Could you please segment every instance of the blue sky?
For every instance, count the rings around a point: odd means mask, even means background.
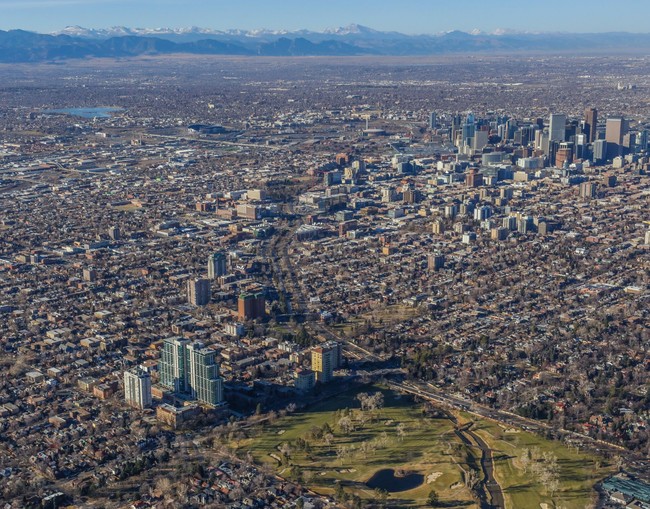
[[[503,28],[532,31],[596,32],[613,31],[650,32],[650,0],[395,0],[99,0],[0,0],[0,30],[19,28],[43,32],[52,32],[70,25],[79,25],[89,28],[104,28],[121,25],[132,27],[179,27],[196,26],[218,29],[238,28],[247,29],[306,29],[317,30],[356,23],[380,30],[393,30],[410,34],[435,33],[454,29],[469,31],[476,28],[487,31]]]

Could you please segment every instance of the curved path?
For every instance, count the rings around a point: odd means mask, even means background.
[[[505,509],[505,503],[502,489],[494,477],[494,469],[493,452],[487,443],[479,436],[474,432],[468,429],[468,426],[459,426],[456,418],[451,412],[445,412],[449,419],[456,425],[455,433],[465,445],[471,446],[475,443],[482,452],[480,466],[483,473],[483,478],[480,483],[481,487],[479,494],[481,509]],[[389,385],[398,390],[413,394],[433,402],[440,403],[440,400],[432,395],[417,389],[393,382]]]
[[[467,430],[466,432],[476,443],[482,452],[481,465],[484,474],[483,485],[489,495],[490,501],[488,507],[497,509],[505,509],[505,503],[502,490],[494,476],[494,469],[493,452],[485,441],[473,431]]]

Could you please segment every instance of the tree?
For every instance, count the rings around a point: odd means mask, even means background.
[[[338,422],[338,426],[345,434],[349,434],[353,427],[353,424],[351,419],[350,418],[346,416],[347,417],[342,417]]]
[[[427,499],[427,504],[431,507],[437,507],[439,503],[439,497],[436,491],[432,489],[429,493]]]
[[[380,410],[384,407],[385,397],[384,399],[384,394],[380,392],[376,392],[373,396],[373,403],[374,409]]]
[[[366,459],[367,458],[367,454],[370,450],[370,443],[369,441],[365,441],[360,444],[360,448],[359,448],[363,455],[364,459]]]
[[[336,485],[335,494],[335,498],[337,501],[341,501],[344,499],[345,493],[343,487],[340,482],[337,482]]]
[[[328,447],[329,448],[331,449],[331,445],[334,438],[334,435],[331,433],[327,433],[323,435],[323,440]]]
[[[292,465],[290,473],[292,478],[299,484],[303,482],[303,480],[302,469],[297,465]]]
[[[614,458],[614,462],[617,469],[620,473],[623,469],[624,461],[622,457],[620,455],[616,455]]]
[[[187,497],[189,489],[189,488],[188,484],[184,483],[180,483],[177,487],[176,492],[176,494],[180,501],[185,504],[187,501]]]
[[[171,494],[172,488],[172,484],[169,478],[165,477],[161,477],[156,480],[155,487],[155,491],[157,492],[157,496],[164,498]]]
[[[388,491],[384,489],[380,488],[375,488],[374,492],[376,500],[379,502],[382,507],[385,507],[388,496]]]
[[[279,447],[280,452],[288,457],[290,457],[292,452],[292,449],[289,443],[285,442]]]
[[[396,429],[397,434],[401,442],[403,440],[406,433],[406,428],[404,424],[405,423],[399,423]]]
[[[357,394],[356,398],[360,403],[362,412],[363,411],[367,409],[369,396],[368,393],[362,392],[358,394]]]
[[[343,461],[347,454],[347,447],[340,445],[337,447],[336,454],[337,456],[340,461],[341,466],[343,465]]]
[[[558,477],[553,477],[548,481],[547,485],[547,489],[550,496],[552,498],[559,488],[560,485]]]
[[[475,469],[471,468],[467,470],[465,477],[465,483],[467,487],[471,490],[473,490],[478,486],[479,482],[479,478]]]

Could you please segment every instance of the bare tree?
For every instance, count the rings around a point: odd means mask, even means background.
[[[338,420],[338,426],[345,434],[349,434],[352,429],[353,429],[353,425],[352,421],[349,417],[345,416]]]
[[[406,434],[406,428],[404,424],[405,423],[399,423],[396,428],[396,431],[400,441],[403,441],[404,437]]]

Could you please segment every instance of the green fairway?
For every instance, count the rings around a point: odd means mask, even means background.
[[[409,398],[375,386],[370,386],[342,393],[302,412],[279,418],[262,429],[250,430],[250,438],[239,442],[239,452],[252,454],[255,460],[272,466],[280,475],[303,483],[319,493],[342,497],[340,484],[347,497],[355,495],[367,500],[376,500],[379,494],[365,484],[377,471],[390,468],[404,475],[419,474],[423,482],[419,486],[388,494],[388,507],[426,507],[428,494],[434,489],[444,507],[479,508],[475,496],[465,484],[466,472],[479,466],[481,453],[477,447],[464,445],[454,432],[454,424],[447,418],[424,416],[422,406]],[[593,456],[567,447],[559,442],[548,440],[517,429],[506,429],[491,421],[477,420],[471,415],[461,412],[458,416],[461,423],[474,422],[472,429],[484,439],[494,451],[496,477],[503,490],[507,509],[529,508],[534,509],[583,509],[589,506],[594,494],[593,485],[611,471]],[[384,395],[383,409],[363,410],[356,396],[360,393],[374,394],[379,391]],[[549,471],[555,471],[555,483]],[[478,478],[482,478],[482,472],[476,471]]]
[[[419,487],[390,494],[387,502],[401,506],[425,506],[426,498],[432,489],[451,507],[478,508],[463,480],[463,469],[467,471],[466,458],[468,452],[454,433],[451,420],[423,417],[420,406],[407,397],[383,390],[385,402],[383,409],[362,412],[355,396],[360,392],[373,393],[381,389],[369,387],[364,390],[354,390],[322,403],[306,412],[294,414],[278,420],[266,428],[260,436],[240,443],[240,450],[252,452],[255,460],[273,465],[282,476],[293,478],[300,477],[307,486],[322,494],[335,494],[338,481],[348,495],[355,494],[366,500],[375,499],[377,494],[365,484],[375,472],[386,468],[399,469],[423,476],[424,481]],[[338,423],[347,417],[354,429],[345,432]],[[332,429],[331,435],[318,438],[325,423]],[[340,409],[351,408],[349,417]],[[282,451],[288,452],[288,458],[282,458]],[[309,445],[303,446],[301,439]]]
[[[568,447],[557,441],[547,440],[534,434],[518,430],[505,428],[492,421],[482,420],[477,422],[473,428],[489,445],[494,450],[496,477],[503,490],[507,509],[516,509],[525,507],[540,508],[542,504],[547,504],[548,508],[581,509],[589,507],[595,494],[593,487],[596,482],[612,473],[612,468],[594,456]],[[559,484],[555,492],[551,493],[549,489],[550,483],[539,479],[532,464],[536,462],[544,464],[543,453],[552,454],[557,458],[557,469]],[[526,451],[531,451],[531,459],[526,460]]]

